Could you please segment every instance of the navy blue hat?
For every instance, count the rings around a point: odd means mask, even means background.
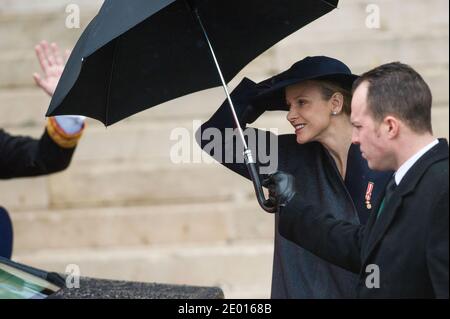
[[[297,62],[287,70],[259,84],[268,88],[262,91],[252,100],[257,104],[263,103],[265,104],[270,103],[271,110],[276,108],[285,107],[285,88],[292,85],[308,80],[331,80],[342,85],[343,88],[351,89],[354,81],[359,77],[351,73],[351,69],[342,62],[336,59],[324,56],[316,56],[312,57],[307,57]]]

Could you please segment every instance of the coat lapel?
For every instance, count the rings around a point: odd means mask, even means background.
[[[371,222],[372,222],[369,235],[368,236],[366,254],[364,259],[364,263],[376,246],[381,240],[388,229],[398,211],[398,209],[401,205],[403,198],[406,194],[400,194],[397,191],[391,198],[390,202],[386,204],[383,211],[379,217],[376,217],[377,213],[382,201],[377,205],[377,210],[373,211],[374,215]]]
[[[384,194],[385,192],[383,191],[374,203],[371,213],[371,215],[367,223],[366,228],[366,239],[363,244],[362,255],[363,262],[365,260],[367,256],[369,251],[368,247],[370,242],[368,239],[370,239],[374,230],[374,227],[377,221],[377,214],[382,202],[384,198]],[[383,190],[388,182],[387,180],[384,186],[383,184]]]
[[[414,191],[416,185],[426,171],[427,168],[437,161],[448,158],[448,143],[444,140],[440,140],[440,143],[429,151],[413,165],[413,167],[409,170],[391,198],[390,202],[386,204],[385,208],[377,220],[377,214],[384,195],[380,197],[373,212],[374,216],[372,216],[367,226],[367,236],[363,259],[363,265],[365,265],[367,260],[378,244],[382,239],[384,235],[393,221],[402,203],[404,197]]]

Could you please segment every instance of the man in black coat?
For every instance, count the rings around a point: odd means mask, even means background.
[[[0,129],[0,179],[8,179],[22,177],[30,177],[51,174],[66,169],[69,165],[76,146],[84,129],[84,118],[77,116],[61,116],[48,119],[46,127],[40,139],[22,136],[13,136]],[[41,78],[40,74],[34,74],[35,83],[44,90],[48,95],[52,96],[64,68],[64,61],[56,44],[49,44],[44,41],[36,46],[36,53],[44,74]],[[0,256],[10,258],[12,250],[12,228],[10,219],[6,211],[0,206]]]
[[[360,145],[362,154],[372,169],[385,171],[394,170],[394,174],[386,186],[385,193],[376,204],[367,225],[361,226],[338,220],[322,209],[320,204],[303,201],[301,191],[295,191],[294,176],[281,172],[272,175],[265,183],[280,209],[279,231],[281,235],[322,258],[343,268],[359,274],[357,293],[359,298],[449,298],[449,270],[448,143],[444,140],[438,140],[432,136],[431,117],[432,96],[429,88],[420,75],[407,65],[392,62],[368,72],[356,81],[352,105],[353,142]]]

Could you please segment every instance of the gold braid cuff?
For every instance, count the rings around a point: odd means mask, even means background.
[[[46,125],[47,132],[51,139],[58,145],[63,148],[74,148],[77,144],[82,135],[86,124],[84,122],[83,126],[79,132],[74,134],[69,134],[65,133],[63,129],[59,125],[54,117],[49,117],[47,123],[47,127]]]

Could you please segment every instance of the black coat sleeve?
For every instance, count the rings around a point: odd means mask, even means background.
[[[226,100],[210,119],[205,123],[201,127],[196,133],[196,139],[202,150],[211,156],[216,160],[231,170],[249,179],[249,174],[243,158],[243,145],[236,129],[236,125],[228,102]],[[245,133],[245,138],[249,147],[252,151],[253,157],[257,160],[259,167],[266,167],[267,171],[264,175],[275,172],[278,161],[278,153],[279,145],[278,136],[268,131],[247,127],[247,125],[255,120],[255,111],[250,101],[257,91],[257,84],[245,77],[232,93],[231,96],[236,112],[237,117]],[[276,151],[271,153],[271,149]],[[276,161],[274,161],[276,155]]]
[[[0,129],[0,179],[6,179],[20,177],[30,177],[49,174],[61,171],[65,169],[69,166],[72,156],[74,152],[74,148],[66,149],[59,146],[50,138],[46,130],[39,140],[28,137],[18,136],[12,136]]]
[[[352,272],[359,273],[361,268],[361,248],[365,230],[365,226],[352,224],[347,222],[338,220],[332,216],[328,215],[321,211],[318,205],[311,204],[308,200],[303,201],[300,194],[296,194],[286,207],[282,208],[280,215],[279,226],[279,231],[282,236],[325,260]]]
[[[444,190],[438,198],[432,210],[432,216],[430,226],[428,227],[429,233],[426,248],[426,255],[429,274],[433,287],[436,298],[447,299],[449,298],[449,204],[448,179],[446,180],[447,188],[442,183],[441,185]]]

